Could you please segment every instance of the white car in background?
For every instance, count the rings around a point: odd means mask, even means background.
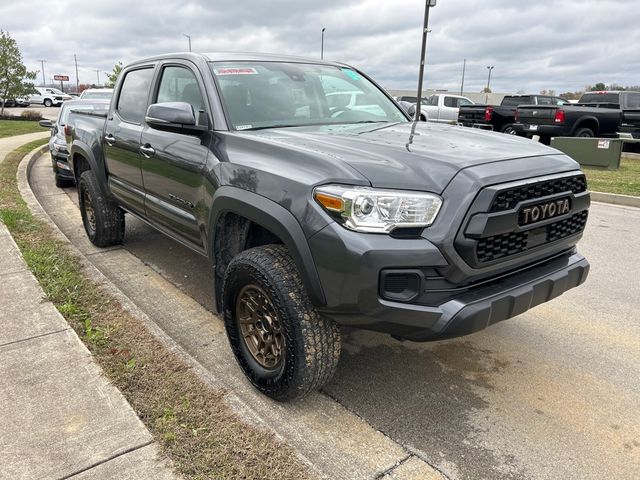
[[[421,106],[421,110],[427,114],[429,121],[444,123],[457,123],[458,119],[459,107],[463,105],[472,105],[475,103],[463,96],[447,94],[433,94]]]
[[[345,110],[363,111],[378,116],[384,116],[384,112],[380,106],[376,104],[372,104],[365,93],[361,91],[348,91],[346,92],[331,92],[326,94],[328,104],[332,112],[332,116],[336,115]]]
[[[28,101],[32,104],[41,104],[46,107],[57,106],[61,105],[65,101],[74,99],[71,96],[55,88],[43,87],[35,87],[35,92],[28,96]]]

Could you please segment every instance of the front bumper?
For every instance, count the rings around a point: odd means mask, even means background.
[[[583,283],[587,278],[589,267],[587,260],[573,249],[528,267],[462,288],[452,289],[440,303],[430,304],[390,301],[380,297],[379,274],[385,268],[406,269],[421,265],[441,266],[445,261],[438,250],[427,240],[398,240],[387,237],[366,235],[359,252],[353,250],[343,255],[333,255],[334,262],[317,261],[330,253],[326,249],[327,245],[337,246],[330,239],[335,233],[330,225],[309,240],[328,302],[320,312],[340,324],[387,333],[400,338],[415,341],[429,341],[462,336],[476,332],[496,323],[521,314],[537,305],[546,302]],[[352,263],[359,263],[359,268],[355,267]]]
[[[56,175],[60,178],[73,180],[74,176],[70,166],[68,162],[68,153],[58,151],[54,149],[50,149],[51,156],[52,162],[52,166]]]

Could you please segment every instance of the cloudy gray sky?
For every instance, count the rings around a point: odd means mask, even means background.
[[[320,29],[326,27],[325,58],[348,62],[366,71],[387,88],[416,88],[424,0],[195,0],[111,0],[100,2],[69,0],[0,0],[0,28],[9,32],[18,42],[26,64],[33,70],[40,70],[39,59],[45,59],[47,82],[53,74],[69,74],[75,83],[73,53],[77,53],[81,83],[96,82],[96,68],[102,80],[118,59],[125,63],[148,55],[188,49],[185,33],[191,35],[193,50],[202,52],[219,50],[272,52],[319,57]],[[487,82],[487,65],[495,65],[492,77],[492,90],[504,92],[554,90],[560,93],[598,82],[640,85],[640,0],[439,0],[431,15],[425,88],[459,89],[463,59],[467,59],[466,91],[480,91]]]

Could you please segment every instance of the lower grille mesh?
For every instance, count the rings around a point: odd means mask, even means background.
[[[585,210],[576,214],[569,218],[559,222],[550,225],[547,229],[547,241],[552,242],[579,232],[585,228],[588,215],[588,211]]]

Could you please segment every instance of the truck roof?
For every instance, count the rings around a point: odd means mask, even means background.
[[[344,63],[332,61],[322,60],[315,58],[265,53],[249,52],[224,52],[197,53],[191,52],[179,52],[163,54],[134,61],[129,65],[133,65],[153,61],[168,59],[203,60],[207,62],[234,61],[267,61],[278,62],[301,63],[308,63],[338,66],[347,66]]]

